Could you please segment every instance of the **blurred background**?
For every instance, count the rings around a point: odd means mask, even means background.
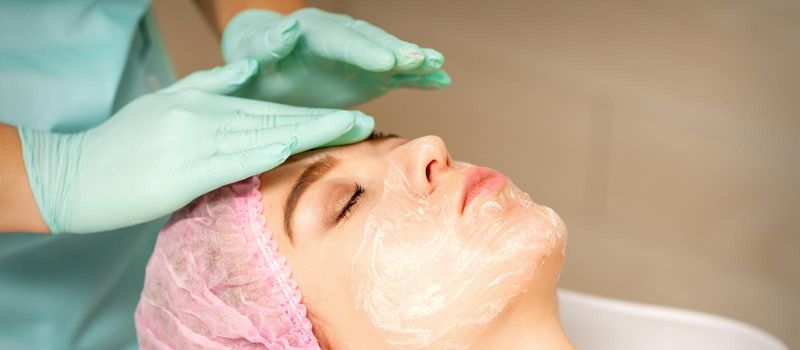
[[[747,322],[775,334],[793,348],[800,348],[800,75],[800,2],[785,0],[570,1],[396,1],[342,0],[334,1],[308,1],[309,5],[367,20],[400,37],[444,52],[454,85],[440,92],[397,91],[358,108],[377,118],[377,128],[410,137],[434,134],[442,136],[455,158],[496,168],[509,176],[538,202],[556,209],[570,228],[566,265],[559,284],[564,288],[627,300],[700,310]],[[218,38],[191,1],[156,0],[154,5],[177,76],[221,64]]]

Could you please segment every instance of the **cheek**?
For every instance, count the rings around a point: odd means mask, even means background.
[[[414,197],[402,187],[399,175],[390,173],[386,178],[382,197],[365,222],[363,233],[352,263],[353,287],[357,307],[370,318],[372,324],[385,333],[387,342],[400,348],[416,348],[434,345],[439,346],[466,347],[475,341],[474,335],[500,312],[511,298],[522,292],[537,270],[564,235],[563,224],[550,209],[533,204],[527,196],[512,185],[496,198],[482,202],[473,215],[461,218],[451,203],[457,203],[440,192],[425,198]]]
[[[369,342],[375,336],[367,329],[373,329],[369,320],[354,310],[354,299],[351,287],[353,276],[350,272],[352,264],[353,251],[357,245],[355,238],[361,234],[360,224],[355,220],[352,225],[347,225],[339,229],[328,232],[323,238],[297,246],[287,255],[287,261],[292,270],[292,277],[297,283],[303,295],[303,303],[307,308],[314,326],[322,328],[329,337],[347,339],[348,344]],[[371,348],[365,345],[358,348]]]

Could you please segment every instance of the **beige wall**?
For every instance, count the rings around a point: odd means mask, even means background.
[[[572,1],[346,1],[310,1],[315,5],[366,19],[404,38],[443,51],[454,83],[450,89],[435,93],[400,91],[360,107],[378,118],[378,128],[411,137],[427,134],[442,135],[454,157],[494,167],[508,174],[537,201],[555,208],[570,226],[568,256],[561,286],[613,297],[701,310],[728,316],[765,328],[797,348],[800,343],[800,174],[800,3],[789,1],[609,1],[580,3]],[[179,74],[215,64],[219,59],[211,34],[203,40],[186,26],[164,33]],[[176,12],[178,5],[161,3],[162,13]],[[180,21],[192,21],[184,8]]]

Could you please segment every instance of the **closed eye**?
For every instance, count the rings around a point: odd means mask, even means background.
[[[369,135],[370,136],[366,139],[371,141],[374,140],[380,140],[388,138],[398,138],[399,136],[395,134],[391,133],[386,133],[379,131],[374,131]]]
[[[365,188],[358,184],[355,184],[353,193],[348,201],[345,205],[340,211],[338,216],[335,221],[336,225],[337,224],[350,215],[353,208],[359,201],[365,192]]]

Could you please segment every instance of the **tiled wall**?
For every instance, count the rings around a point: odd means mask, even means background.
[[[618,298],[708,311],[748,322],[774,333],[794,347],[800,347],[800,187],[800,3],[792,1],[620,1],[584,2],[568,1],[309,1],[315,5],[365,19],[403,37],[442,51],[455,84],[442,92],[399,91],[360,107],[378,118],[378,127],[410,137],[431,134],[441,135],[456,158],[501,169],[538,201],[556,209],[570,225],[568,255],[561,286]],[[218,62],[218,57],[198,55],[192,51],[205,50],[196,35],[193,43],[174,44],[178,40],[167,37],[180,74]]]

